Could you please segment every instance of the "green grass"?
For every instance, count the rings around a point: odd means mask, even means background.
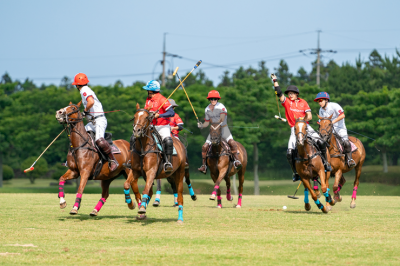
[[[350,196],[343,197],[343,202],[337,204],[329,214],[322,214],[313,203],[311,212],[304,212],[302,200],[292,200],[284,196],[243,196],[243,209],[232,208],[233,204],[223,200],[224,209],[215,209],[216,202],[208,200],[208,196],[200,196],[196,202],[191,201],[189,196],[185,196],[184,214],[185,224],[177,225],[177,208],[170,207],[173,200],[171,195],[162,195],[160,208],[148,207],[148,220],[139,222],[135,218],[138,209],[130,210],[123,204],[123,195],[111,195],[96,219],[88,216],[99,199],[98,195],[84,194],[79,214],[73,217],[68,214],[74,201],[74,194],[67,194],[68,207],[63,210],[59,209],[57,197],[53,194],[0,194],[0,265],[9,265],[31,264],[40,265],[144,265],[303,265],[400,265],[400,259],[400,204],[399,197],[358,196],[356,209],[349,209]],[[276,211],[284,205],[289,208],[285,211]],[[29,246],[12,246],[17,244]]]

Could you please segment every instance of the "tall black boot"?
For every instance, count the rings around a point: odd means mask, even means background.
[[[115,171],[118,167],[119,166],[118,162],[115,158],[112,152],[111,153],[111,148],[108,142],[103,138],[99,138],[96,142],[96,143],[101,150],[108,156],[109,166],[110,171]]]
[[[235,160],[234,162],[234,166],[236,169],[240,169],[242,166],[242,164],[239,159],[238,154],[239,156],[237,144],[233,139],[230,139],[228,142],[229,147],[230,145],[231,152]]]
[[[331,172],[332,170],[331,166],[327,159],[327,146],[325,141],[320,140],[316,143],[318,143],[319,148],[321,152],[322,159],[324,164],[325,171],[327,172]]]
[[[206,163],[207,157],[207,153],[209,149],[209,144],[206,142],[202,147],[202,165],[199,169],[198,167],[198,171],[203,172],[201,173],[206,174],[207,172],[207,167]]]
[[[354,160],[352,158],[352,154],[350,141],[348,139],[344,139],[343,141],[344,145],[344,149],[343,151],[345,154],[347,161],[347,163],[350,168],[355,166],[356,164]]]
[[[301,179],[296,170],[295,165],[294,154],[294,150],[292,149],[288,149],[287,152],[287,159],[290,166],[292,170],[293,174],[293,177],[292,175],[293,182],[299,181]]]
[[[173,170],[172,162],[173,146],[173,141],[171,137],[166,137],[163,142],[164,142],[164,146],[165,150],[164,150],[166,157],[166,162],[164,165],[164,169],[167,174],[172,172]]]

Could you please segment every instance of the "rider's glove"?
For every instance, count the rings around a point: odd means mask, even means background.
[[[82,113],[82,117],[88,118],[86,117],[91,114],[89,113],[91,112],[85,111],[83,112]]]
[[[200,122],[197,123],[198,127],[198,128],[203,129],[203,124]]]
[[[275,74],[273,72],[271,75],[271,79],[273,83],[277,81],[277,78]]]

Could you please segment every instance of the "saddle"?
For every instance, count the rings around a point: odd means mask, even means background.
[[[209,145],[209,147],[207,153],[207,157],[216,158],[218,158],[225,155],[229,155],[230,160],[234,160],[233,156],[232,155],[230,147],[226,141],[224,140],[222,140],[220,144],[221,147],[222,145],[222,152],[218,154],[214,153],[213,153],[212,149],[212,145]]]
[[[336,139],[336,141],[337,147],[338,147],[341,154],[345,154],[343,153],[344,147],[344,142],[341,136],[340,137],[337,133],[333,133]],[[349,141],[351,145],[351,151],[352,153],[356,151],[357,151],[358,148],[357,147],[349,138]]]

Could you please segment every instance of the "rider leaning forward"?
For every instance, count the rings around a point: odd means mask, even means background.
[[[164,169],[166,173],[171,173],[173,170],[172,163],[173,145],[173,141],[171,137],[171,128],[169,124],[169,118],[174,117],[175,113],[173,108],[169,101],[160,93],[160,86],[159,81],[151,80],[142,88],[148,91],[148,96],[146,100],[145,109],[151,107],[149,112],[156,112],[160,108],[158,112],[154,114],[154,118],[151,123],[160,135],[164,144],[165,149],[165,153],[167,160],[164,165]]]
[[[294,151],[296,147],[295,124],[297,118],[304,117],[304,120],[307,121],[307,134],[314,139],[318,145],[323,157],[325,169],[327,171],[331,171],[331,167],[327,159],[326,154],[327,150],[326,146],[326,142],[321,139],[316,131],[310,126],[308,122],[312,119],[312,115],[311,110],[307,102],[303,99],[298,97],[299,93],[299,89],[295,86],[291,85],[286,89],[285,94],[289,96],[285,97],[280,88],[275,74],[271,74],[271,78],[274,84],[275,91],[282,105],[285,109],[285,115],[289,125],[291,128],[291,133],[288,144],[287,157],[288,162],[290,165],[293,172],[293,182],[300,180],[300,176],[298,174],[296,170],[295,163],[295,155]]]
[[[215,123],[219,121],[221,122],[220,126],[222,127],[222,138],[227,142],[230,147],[233,156],[235,160],[234,165],[235,168],[240,169],[242,166],[238,156],[238,152],[237,143],[233,139],[232,135],[227,125],[227,110],[225,106],[218,101],[221,99],[219,92],[215,90],[213,90],[208,93],[207,99],[211,102],[205,109],[205,122],[203,123],[199,122],[197,126],[201,129],[208,126],[211,119]],[[202,148],[202,166],[198,170],[206,175],[207,170],[206,161],[207,157],[207,153],[209,149],[211,143],[210,138],[209,134],[205,143]]]
[[[86,131],[91,131],[95,132],[95,140],[98,147],[108,156],[109,160],[109,167],[110,171],[116,170],[119,165],[112,152],[109,144],[104,138],[105,133],[107,125],[107,120],[104,113],[102,105],[96,95],[87,85],[89,81],[86,75],[82,73],[78,73],[75,77],[73,83],[80,92],[82,100],[84,107],[84,111],[83,116],[92,122],[89,122],[85,127]]]
[[[320,107],[319,114],[320,117],[329,117],[332,115],[331,122],[332,120],[333,128],[334,132],[342,138],[344,147],[343,151],[347,158],[347,163],[350,168],[356,165],[354,160],[352,158],[351,145],[348,138],[347,129],[345,125],[345,115],[342,107],[338,104],[330,101],[330,97],[328,93],[324,92],[319,92],[314,100],[314,101],[319,103]]]

